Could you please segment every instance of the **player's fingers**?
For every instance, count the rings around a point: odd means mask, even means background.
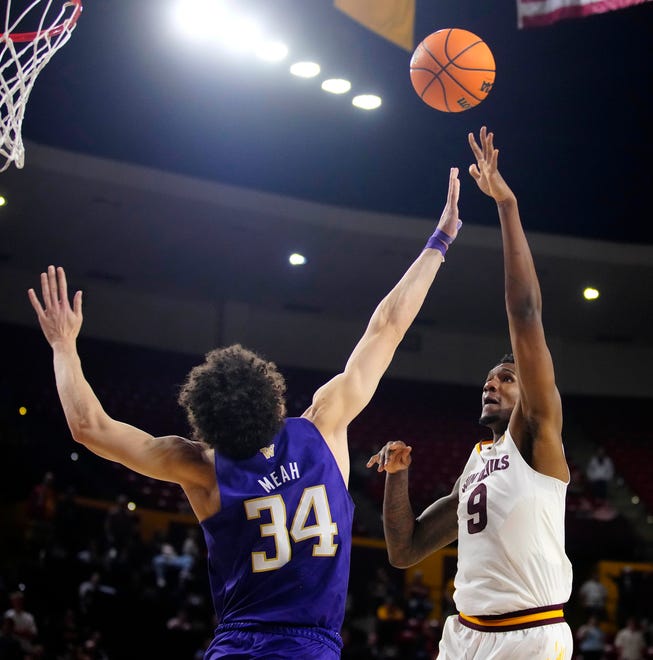
[[[67,305],[68,303],[67,282],[65,272],[62,267],[57,267],[56,271],[58,286],[59,300],[62,304]]]
[[[376,454],[369,458],[369,459],[366,464],[366,467],[372,467],[378,460],[378,454]]]
[[[48,267],[47,275],[51,304],[56,307],[59,303],[58,288],[56,276],[56,271],[53,265]]]
[[[491,160],[491,166],[494,170],[498,168],[498,159],[499,151],[498,149],[494,149]]]
[[[44,306],[46,310],[52,306],[51,294],[48,276],[46,272],[42,272],[40,276],[41,281],[42,297]]]
[[[460,181],[458,177],[458,168],[452,168],[450,177],[449,186],[448,197],[447,202],[452,205],[456,205],[459,195],[460,185]]]
[[[37,314],[40,319],[44,313],[43,308],[34,290],[30,288],[28,291],[28,297],[33,308]]]
[[[481,176],[480,172],[476,164],[470,165],[469,172],[469,173],[472,177],[476,181],[478,182],[480,180]]]
[[[468,135],[468,140],[473,153],[477,160],[482,158],[482,151],[475,139],[474,134],[470,132]]]
[[[488,133],[487,130],[482,140],[483,152],[483,157],[486,162],[490,160],[491,154],[491,149],[490,145],[491,141],[492,133]]]
[[[81,289],[75,293],[73,300],[73,310],[76,315],[81,315],[82,309],[82,294],[83,296]]]

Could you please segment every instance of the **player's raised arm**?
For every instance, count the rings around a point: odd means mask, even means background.
[[[68,296],[66,277],[63,269],[50,266],[47,273],[41,273],[42,303],[33,289],[27,291],[30,301],[36,313],[42,330],[53,351],[54,368],[58,393],[73,438],[101,457],[118,462],[146,476],[190,486],[202,480],[207,469],[201,445],[176,436],[156,438],[141,430],[113,419],[106,413],[84,376],[76,345],[76,341],[82,324],[82,291],[76,291],[71,308]]]
[[[435,232],[422,252],[394,288],[380,303],[373,314],[365,332],[350,357],[343,372],[316,391],[312,404],[304,415],[313,421],[334,450],[346,448],[346,427],[369,402],[383,374],[389,366],[397,347],[419,311],[444,257],[448,245],[455,239],[460,224],[458,214],[459,181],[457,168],[451,168],[447,201]]]
[[[532,442],[532,467],[542,473],[567,482],[569,474],[561,439],[562,413],[560,397],[556,386],[552,359],[546,343],[542,321],[542,301],[539,284],[531,252],[521,224],[516,197],[498,171],[498,152],[493,143],[493,135],[483,127],[480,132],[480,145],[471,133],[469,136],[470,145],[477,162],[470,167],[470,173],[482,191],[497,202],[503,244],[506,306],[511,341],[520,390],[519,403],[514,409],[509,426],[512,435],[521,450],[528,456]]]

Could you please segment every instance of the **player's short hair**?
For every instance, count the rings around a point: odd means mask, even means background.
[[[499,364],[508,363],[514,363],[515,362],[513,352],[508,352],[510,353],[505,353],[500,359],[495,366],[498,366]]]
[[[255,455],[258,450],[268,444],[283,425],[285,414],[285,381],[274,363],[265,360],[239,344],[217,349],[208,353],[204,362],[190,371],[180,391],[178,401],[186,413],[194,438],[211,446],[219,453],[233,459],[243,459]]]

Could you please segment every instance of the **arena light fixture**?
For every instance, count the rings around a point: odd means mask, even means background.
[[[289,263],[294,266],[298,266],[305,265],[307,261],[303,255],[299,253],[294,253],[289,256]]]
[[[600,294],[599,290],[593,287],[586,287],[583,292],[583,296],[587,301],[591,301],[595,300],[599,298]]]
[[[367,110],[371,110],[379,108],[382,104],[382,100],[379,96],[371,94],[356,95],[352,100],[352,104],[356,107],[360,109]]]
[[[318,63],[310,61],[303,61],[294,63],[290,67],[290,73],[298,77],[305,78],[314,78],[319,74],[321,69]]]
[[[215,0],[179,0],[174,9],[173,20],[178,30],[190,38],[197,40],[207,39],[222,31],[222,27],[229,23],[231,18],[229,13],[223,3]]]
[[[283,60],[288,56],[289,50],[285,43],[278,41],[261,41],[255,49],[255,53],[258,58],[264,61],[271,62],[278,62]]]
[[[324,91],[334,94],[344,94],[350,91],[351,87],[351,83],[347,79],[334,78],[332,79],[327,79],[322,82],[321,87]]]
[[[0,207],[5,206],[7,202],[6,198],[4,196],[0,195]]]
[[[220,31],[219,38],[220,43],[232,51],[237,52],[244,52],[257,49],[261,41],[262,30],[260,25],[254,20],[248,17],[232,17],[232,20],[225,24]]]

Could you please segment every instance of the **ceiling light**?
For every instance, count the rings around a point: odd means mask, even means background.
[[[0,196],[0,207],[5,206],[7,202],[6,198],[4,196]]]
[[[320,65],[314,62],[306,61],[294,63],[290,68],[290,73],[296,76],[304,78],[312,78],[316,76],[320,73]]]
[[[223,25],[219,35],[220,41],[231,50],[242,52],[257,48],[260,41],[262,29],[253,19],[238,17]]]
[[[335,94],[343,94],[348,92],[351,88],[351,84],[348,80],[342,79],[328,79],[323,81],[321,87],[324,91]]]
[[[267,41],[259,44],[256,49],[256,55],[262,60],[270,62],[277,62],[286,58],[289,51],[287,46],[283,43],[279,41]]]
[[[590,301],[598,299],[600,294],[597,288],[590,287],[586,287],[583,292],[583,296],[586,300]]]
[[[182,32],[195,39],[201,39],[209,37],[220,31],[220,27],[229,22],[230,18],[226,9],[222,3],[215,0],[180,0],[175,7],[175,23]]]
[[[352,104],[356,107],[366,110],[370,110],[375,109],[381,106],[382,102],[380,96],[369,94],[355,96],[352,100]]]
[[[297,266],[306,264],[306,258],[302,255],[298,253],[294,253],[290,255],[289,259],[289,263],[294,266]]]

